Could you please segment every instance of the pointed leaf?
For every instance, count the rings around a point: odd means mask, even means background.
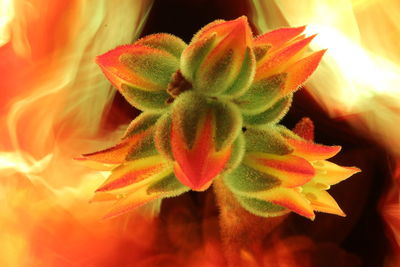
[[[211,95],[216,95],[225,92],[232,94],[239,94],[248,88],[254,75],[255,69],[255,60],[252,48],[252,35],[246,17],[241,17],[236,20],[214,24],[196,35],[182,55],[181,67],[183,75],[189,80],[193,82],[193,88],[203,93]],[[211,42],[211,39],[216,40]]]
[[[287,42],[291,40],[302,33],[305,29],[305,26],[300,26],[302,27],[281,28],[268,32],[255,38],[254,43],[256,47],[262,45],[270,45],[274,48],[282,46]]]
[[[174,101],[172,111],[172,120],[177,130],[180,131],[188,148],[191,148],[193,144],[201,122],[208,115],[212,117],[212,134],[216,151],[222,150],[231,145],[239,134],[242,126],[242,119],[239,111],[236,106],[229,101],[225,101],[221,99],[216,100],[205,96],[194,91],[188,91],[183,93]]]
[[[131,137],[152,127],[154,127],[157,121],[160,117],[160,114],[148,112],[143,112],[133,120],[132,121],[129,125],[122,139],[124,140]]]
[[[240,69],[239,73],[238,73],[236,78],[232,84],[224,93],[224,94],[228,96],[233,97],[237,95],[240,95],[246,92],[250,86],[253,80],[253,78],[255,74],[255,57],[253,52],[251,48],[247,47]]]
[[[258,80],[264,79],[274,74],[287,72],[286,70],[288,66],[289,66],[295,62],[301,57],[302,53],[315,36],[312,36],[307,38],[299,40],[293,43],[288,46],[268,54],[263,58],[257,62],[257,69],[255,77],[255,81],[260,81]]]
[[[243,114],[243,121],[244,125],[257,126],[265,125],[270,124],[275,124],[279,122],[286,114],[291,106],[292,100],[293,99],[292,95],[290,95],[284,98],[283,98],[276,102],[273,106],[262,112],[257,114],[252,115],[248,114]]]
[[[196,41],[196,45],[190,45],[183,51],[180,63],[180,69],[183,75],[189,82],[193,82],[195,74],[198,70],[202,62],[209,52],[215,45],[217,37],[216,33],[215,33]]]
[[[252,114],[256,114],[264,111],[273,105],[280,96],[280,92],[283,90],[286,78],[286,74],[278,74],[256,82],[252,84],[252,85],[246,93],[240,97],[235,99],[234,102],[239,106],[241,110],[245,115]]]
[[[296,124],[293,130],[294,134],[295,133],[302,138],[308,141],[313,141],[314,139],[314,125],[311,119],[307,117],[304,117]]]
[[[286,95],[297,90],[308,78],[315,70],[318,66],[326,50],[323,50],[316,52],[309,56],[300,60],[292,65],[286,69],[288,76],[286,81],[284,90],[283,95]]]
[[[82,157],[78,160],[89,161],[95,161],[99,162],[103,164],[119,164],[125,162],[128,155],[135,151],[144,151],[143,146],[152,134],[151,128],[154,128],[156,122],[159,116],[159,115],[151,113],[142,113],[131,122],[127,129],[123,138],[121,142],[113,147],[107,149],[92,153],[82,155]]]
[[[154,140],[154,136],[155,128],[154,126],[147,130],[146,129],[146,134],[136,145],[131,147],[131,148],[126,156],[126,161],[130,161],[138,159],[145,157],[153,156],[158,154],[158,152],[155,146]]]
[[[346,167],[340,166],[328,161],[322,160],[313,162],[313,165],[316,171],[316,175],[313,179],[314,182],[323,184],[328,185],[333,185],[338,183],[348,178],[354,174],[361,171],[361,170],[355,167]]]
[[[175,129],[181,132],[182,137],[188,148],[190,149],[193,145],[198,130],[198,126],[200,121],[209,111],[207,98],[203,95],[197,93],[193,91],[188,91],[183,93],[174,101],[172,109],[172,120],[174,124]]]
[[[232,144],[240,132],[242,123],[240,113],[234,105],[228,102],[222,100],[218,101],[212,98],[208,98],[194,91],[188,91],[183,93],[174,101],[172,110],[171,143],[173,156],[177,163],[175,165],[175,173],[178,179],[184,184],[195,190],[200,190],[204,189],[210,184],[212,179],[225,170],[226,165],[232,153]]]
[[[246,146],[244,137],[242,133],[240,133],[234,142],[232,146],[232,152],[229,160],[225,166],[224,171],[228,171],[233,170],[238,167],[240,163],[241,163],[245,153],[245,148]]]
[[[184,185],[188,186],[194,190],[201,190],[216,176],[221,173],[229,159],[232,150],[231,146],[228,146],[222,150],[216,152],[213,140],[213,120],[211,114],[210,115],[206,115],[197,127],[196,136],[192,147],[190,149],[185,142],[181,130],[177,128],[173,117],[171,136],[172,151],[176,162],[174,168],[176,176]]]
[[[281,216],[290,212],[289,210],[279,205],[277,205],[267,201],[258,199],[257,198],[245,197],[238,195],[236,195],[236,197],[239,202],[243,208],[244,208],[251,213],[258,216],[267,217],[272,217]]]
[[[306,159],[310,161],[318,160],[322,160],[330,158],[337,154],[341,149],[341,147],[339,146],[329,146],[317,144],[309,141],[298,139],[294,139],[288,138],[287,141],[292,147],[294,150],[293,154],[301,157]]]
[[[187,46],[183,40],[171,34],[163,33],[156,33],[158,34],[154,34],[146,36],[142,38],[135,42],[135,44],[138,44],[151,47],[156,49],[165,51],[171,54],[177,58],[178,59],[179,59],[182,53],[182,52],[186,47]]]
[[[121,93],[130,104],[140,110],[145,111],[162,112],[169,107],[168,100],[171,96],[166,92],[166,88],[161,91],[147,91],[141,90],[137,88],[123,84],[122,83],[120,91]]]
[[[267,55],[267,54],[270,50],[271,49],[271,45],[265,44],[261,44],[259,45],[255,45],[253,48],[254,53],[256,61],[256,62],[260,61],[263,57]]]
[[[171,115],[170,113],[166,113],[157,121],[156,128],[154,136],[154,140],[156,148],[160,154],[164,156],[165,158],[173,161],[174,160],[172,152],[171,143],[171,128],[172,120]]]
[[[179,181],[174,174],[175,173],[171,173],[171,174],[155,182],[148,187],[147,192],[150,194],[157,193],[161,193],[165,195],[165,197],[167,193],[169,197],[174,195],[174,192],[178,192],[189,191],[190,189],[179,182]]]
[[[134,161],[128,162],[113,170],[112,174],[109,177],[95,192],[102,192],[106,191],[116,193],[120,192],[124,193],[128,192],[134,188],[139,186],[143,183],[147,183],[150,178],[160,177],[164,177],[166,173],[171,173],[172,168],[171,164],[166,161],[160,156],[154,156],[150,157],[144,158]]]
[[[230,146],[241,132],[242,128],[242,117],[237,107],[229,101],[225,101],[221,99],[222,100],[216,101],[210,101],[208,105],[212,113],[214,120],[214,131],[215,147],[217,151],[221,150],[228,146]]]
[[[279,155],[283,155],[290,154],[293,150],[286,142],[286,140],[277,132],[273,126],[269,126],[271,127],[266,127],[262,129],[252,128],[248,128],[244,134],[246,142],[246,152],[260,152],[274,154]]]
[[[178,196],[188,191],[190,189],[186,187],[177,187],[171,190],[163,191],[158,190],[154,190],[154,183],[150,183],[143,186],[139,187],[133,192],[132,192],[125,197],[118,200],[116,204],[112,208],[110,212],[102,218],[107,219],[118,216],[131,211],[136,208],[140,207],[152,201],[159,199]],[[171,178],[169,176],[159,180],[157,183],[162,183]]]
[[[202,40],[215,33],[216,33],[216,28],[219,33],[218,35],[224,36],[225,35],[230,31],[230,27],[231,21],[221,20],[223,19],[218,19],[214,21],[210,23],[209,23],[200,29],[193,37],[191,41],[191,43],[193,43]]]
[[[119,164],[125,162],[126,158],[130,151],[135,148],[140,147],[141,141],[149,135],[149,131],[144,131],[136,134],[124,140],[120,143],[110,148],[96,152],[82,155],[81,160],[86,160],[95,161],[107,164]]]
[[[120,199],[114,204],[112,208],[102,219],[109,219],[126,213],[131,211],[136,208],[140,207],[150,202],[160,198],[163,195],[159,194],[147,194],[147,185],[143,185],[143,186],[136,188],[136,190],[130,193],[126,196]]]
[[[345,214],[341,209],[333,197],[327,192],[323,190],[316,189],[312,187],[308,186],[304,186],[302,192],[310,202],[313,209],[317,211],[333,214],[345,217],[346,216]]]
[[[315,216],[314,212],[309,200],[300,193],[298,189],[292,188],[277,187],[275,188],[261,192],[253,193],[253,196],[259,199],[265,200],[284,207],[309,219],[314,220]]]
[[[283,156],[272,154],[256,152],[250,152],[246,154],[243,163],[259,171],[263,172],[267,174],[275,177],[281,181],[283,187],[295,187],[303,185],[310,181],[313,177],[315,173],[313,166],[306,160],[302,158],[296,156],[290,155],[285,155]]]
[[[131,187],[128,193],[116,195],[118,200],[111,210],[104,218],[109,218],[117,216],[123,214],[148,203],[154,200],[164,198],[177,196],[185,192],[189,191],[189,188],[179,183],[173,174],[171,168],[167,171],[163,172],[159,175],[148,178],[138,183],[133,187]],[[104,194],[102,191],[96,194]],[[107,198],[107,196],[102,196],[102,198]]]
[[[275,177],[265,172],[260,171],[250,167],[245,164],[241,164],[236,168],[232,171],[224,175],[224,182],[226,185],[232,192],[240,194],[240,193],[247,192],[262,191],[270,189],[280,185],[281,181]]]
[[[158,91],[165,90],[171,76],[179,67],[179,62],[177,58],[169,53],[162,50],[157,49],[144,45],[134,44],[121,46],[102,55],[97,57],[96,63],[97,62],[107,77],[113,84],[117,88],[120,90],[123,84],[145,91]]]

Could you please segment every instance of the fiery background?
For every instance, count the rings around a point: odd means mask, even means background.
[[[335,160],[344,165],[356,165],[364,171],[331,191],[348,215],[345,219],[319,213],[314,223],[292,215],[272,233],[265,233],[253,253],[243,250],[239,255],[243,264],[252,266],[400,266],[400,68],[399,29],[400,2],[395,0],[340,0],[332,1],[248,0],[220,1],[202,0],[70,0],[0,0],[0,130],[0,266],[225,266],[224,245],[220,237],[216,207],[212,192],[187,194],[164,202],[159,216],[150,220],[148,214],[158,214],[157,210],[145,209],[111,220],[100,219],[109,207],[108,203],[88,203],[94,192],[108,174],[91,170],[72,160],[77,155],[107,147],[118,140],[130,120],[138,115],[110,85],[94,62],[94,57],[122,44],[130,43],[141,36],[157,32],[168,32],[179,36],[188,42],[197,29],[215,19],[232,19],[244,14],[248,16],[256,34],[279,27],[308,25],[307,34],[318,33],[313,49],[329,48],[322,64],[303,90],[296,95],[293,108],[283,123],[291,128],[302,116],[309,116],[316,124],[316,140],[321,143],[342,145],[345,153]],[[258,233],[254,228],[266,227],[265,222],[253,221],[248,235]]]

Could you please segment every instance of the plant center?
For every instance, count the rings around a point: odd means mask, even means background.
[[[184,77],[179,69],[172,75],[172,76],[167,88],[167,93],[171,96],[167,101],[167,103],[172,103],[176,97],[177,97],[183,92],[191,89],[192,88],[192,84],[184,78]]]

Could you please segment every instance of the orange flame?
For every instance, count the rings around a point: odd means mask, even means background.
[[[135,237],[113,238],[122,228],[111,223],[98,223],[101,205],[88,209],[88,197],[105,178],[101,173],[90,172],[73,162],[72,158],[79,153],[99,148],[101,138],[104,142],[113,141],[114,135],[98,136],[101,115],[113,97],[112,91],[107,91],[108,83],[104,80],[93,59],[98,55],[120,44],[128,43],[139,34],[152,3],[148,0],[136,1],[124,0],[115,5],[110,1],[52,1],[48,0],[18,1],[2,0],[0,14],[0,55],[3,61],[0,65],[2,96],[0,102],[0,142],[0,195],[2,199],[0,206],[0,266],[87,266],[88,262],[97,265],[102,264],[121,242],[137,242]],[[121,16],[127,9],[132,11],[131,16]],[[119,27],[124,27],[125,31],[114,31]],[[88,141],[96,136],[95,141]],[[91,245],[94,250],[87,250]]]

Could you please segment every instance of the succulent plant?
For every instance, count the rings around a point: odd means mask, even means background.
[[[326,191],[330,186],[347,178],[360,170],[354,167],[342,167],[326,160],[338,153],[341,146],[326,146],[312,142],[313,126],[309,119],[302,120],[293,131],[278,124],[290,107],[293,94],[316,69],[325,51],[323,50],[306,55],[308,46],[314,36],[306,37],[303,33],[305,27],[277,29],[254,38],[245,16],[231,21],[217,20],[207,25],[197,32],[188,45],[176,36],[163,33],[146,36],[132,44],[118,47],[98,57],[97,62],[106,76],[131,105],[143,112],[132,121],[120,143],[108,149],[83,155],[81,160],[99,163],[100,167],[111,170],[110,176],[97,190],[93,200],[114,200],[115,204],[107,216],[115,216],[155,200],[179,195],[190,190],[205,191],[216,179],[220,179],[242,207],[251,213],[265,217],[278,216],[293,211],[312,220],[315,216],[314,211],[345,215],[336,202]]]

